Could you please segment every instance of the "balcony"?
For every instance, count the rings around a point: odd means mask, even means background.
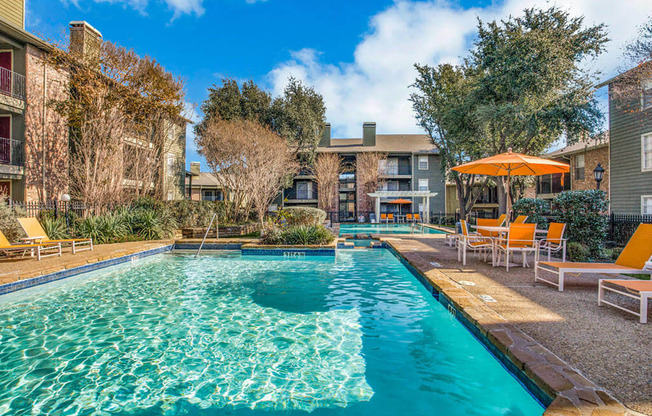
[[[409,166],[399,166],[401,167],[393,166],[389,166],[380,172],[382,177],[383,176],[410,176],[411,174],[411,170]]]
[[[6,96],[24,101],[26,97],[26,81],[25,76],[14,72],[5,68],[0,67],[0,94]]]
[[[0,165],[5,165],[21,167],[24,165],[24,156],[23,145],[22,141],[6,138],[0,138]]]
[[[317,200],[317,196],[316,192],[312,192],[312,190],[299,190],[292,188],[285,191],[285,197],[287,200],[306,201],[313,201]]]

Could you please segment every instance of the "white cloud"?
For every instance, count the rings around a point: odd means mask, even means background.
[[[553,2],[546,0],[509,0],[483,8],[464,9],[443,0],[413,3],[399,0],[386,10],[370,18],[369,32],[355,48],[353,62],[331,64],[326,62],[326,56],[308,47],[291,54],[291,59],[278,65],[268,74],[275,93],[281,92],[289,76],[295,76],[314,86],[324,96],[327,108],[327,117],[339,137],[360,137],[362,121],[377,121],[379,133],[403,133],[418,132],[408,98],[411,84],[415,79],[414,63],[435,65],[444,62],[456,63],[466,55],[476,31],[477,17],[485,21],[521,14],[523,9],[535,6],[546,8],[557,5],[577,16],[585,16],[585,24],[607,23],[611,40],[606,53],[595,61],[586,64],[592,69],[599,69],[607,76],[622,68],[621,58],[623,44],[634,36],[637,27],[652,10],[648,0],[628,0],[624,3],[607,0],[571,0]]]
[[[204,13],[203,0],[162,0],[174,14],[174,18],[175,18],[183,14],[193,14],[200,16]],[[101,3],[120,4],[131,7],[143,14],[146,14],[146,10],[151,0],[91,0],[97,3]],[[60,0],[64,3],[71,3],[78,7],[83,0]]]

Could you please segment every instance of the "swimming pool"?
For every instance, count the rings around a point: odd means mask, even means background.
[[[365,223],[361,224],[350,224],[342,223],[340,226],[340,236],[347,234],[410,234],[412,230],[412,224],[369,224]],[[438,230],[427,227],[424,227],[424,233],[429,234],[441,234],[445,232]],[[421,233],[421,229],[418,225],[414,232]]]
[[[541,415],[543,408],[438,301],[433,298],[402,263],[387,250],[340,251],[335,258],[309,257],[290,260],[271,256],[242,256],[238,253],[199,256],[169,253],[0,297],[0,414],[231,415],[358,415]]]

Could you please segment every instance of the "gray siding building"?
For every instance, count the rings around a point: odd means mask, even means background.
[[[610,154],[610,192],[611,212],[618,214],[635,214],[652,215],[652,80],[641,82],[642,88],[640,96],[631,100],[629,107],[622,104],[615,98],[614,89],[618,87],[618,81],[622,75],[603,83],[609,86],[609,124],[611,137]]]

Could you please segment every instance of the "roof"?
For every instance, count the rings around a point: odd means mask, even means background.
[[[587,141],[581,141],[546,154],[543,157],[551,158],[570,155],[583,152],[594,150],[605,147],[609,145],[609,130],[599,135],[594,136]]]
[[[36,36],[0,17],[0,33],[5,33],[9,36],[16,39],[21,42],[31,44],[43,49],[48,49],[53,47],[50,44]]]
[[[596,88],[600,88],[610,84],[616,81],[627,74],[628,74],[636,70],[640,70],[642,66],[643,67],[646,67],[650,65],[652,65],[652,62],[648,61],[643,63],[624,72],[610,78],[596,85]]]
[[[210,172],[201,172],[196,176],[192,176],[192,187],[208,187],[221,188],[217,180],[214,175]],[[186,183],[189,183],[189,180],[186,180]]]
[[[339,139],[335,138],[331,140],[331,145],[324,147],[318,147],[317,152],[332,153],[382,152],[403,153],[426,153],[439,154],[438,148],[432,142],[429,136],[424,134],[378,134],[376,137],[376,146],[363,146],[363,142],[361,138],[355,138]]]

